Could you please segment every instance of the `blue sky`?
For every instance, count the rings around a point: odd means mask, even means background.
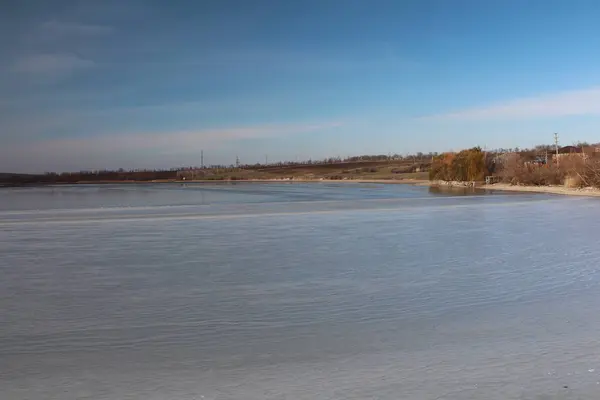
[[[594,0],[534,0],[294,1],[123,0],[119,1],[23,0],[6,2],[0,20],[0,171],[36,172],[107,168],[156,168],[198,165],[202,148],[207,163],[233,163],[237,154],[243,162],[300,158],[456,150],[467,146],[522,147],[551,142],[555,130],[565,145],[580,140],[600,142],[600,2]]]

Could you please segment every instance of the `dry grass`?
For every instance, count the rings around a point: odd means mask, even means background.
[[[411,163],[395,162],[356,162],[354,163],[343,163],[316,165],[282,166],[273,166],[256,169],[238,169],[221,173],[214,171],[207,174],[204,179],[209,180],[271,180],[282,179],[309,180],[316,179],[341,180],[427,180],[427,172],[413,172],[418,166]],[[426,167],[419,165],[418,167]]]

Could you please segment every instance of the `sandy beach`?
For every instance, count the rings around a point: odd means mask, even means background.
[[[592,188],[569,188],[562,186],[524,186],[505,184],[498,183],[496,184],[478,186],[478,188],[489,190],[497,190],[519,192],[529,192],[577,196],[585,196],[600,197],[600,189]]]
[[[476,189],[521,192],[541,193],[562,195],[581,196],[600,197],[600,189],[591,187],[583,188],[570,188],[562,186],[530,186],[514,185],[499,183],[494,184],[474,186]],[[357,180],[327,181],[328,182],[357,183],[369,183],[392,184],[411,184],[419,186],[423,186],[457,188],[465,187],[461,185],[443,184],[426,180],[415,180],[411,179],[397,180],[377,180],[359,179]]]
[[[494,184],[474,186],[476,189],[521,192],[541,193],[563,195],[600,197],[600,189],[590,187],[586,188],[570,188],[562,186],[530,186],[514,185],[499,183]],[[444,187],[453,188],[465,188],[461,185],[457,185],[453,186],[452,184],[445,185],[438,182],[433,182],[428,180],[406,179],[399,180],[373,179],[358,179],[354,180],[345,180],[305,181],[306,182],[330,182],[353,183],[368,183],[391,184],[410,184],[419,186]]]

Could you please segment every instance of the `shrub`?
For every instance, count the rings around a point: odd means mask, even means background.
[[[589,187],[595,187],[600,188],[600,160],[595,159],[591,159],[584,162],[579,165],[575,168],[571,169],[569,173],[570,176],[576,176],[579,181],[579,186],[582,187],[586,186]]]
[[[405,167],[394,168],[390,171],[395,174],[406,173],[410,173],[414,172],[414,170],[413,166],[403,166]]]
[[[561,169],[554,165],[541,166],[537,165],[526,165],[519,177],[519,183],[527,185],[543,186],[563,184],[565,174]]]
[[[488,173],[485,153],[478,147],[475,148],[464,150],[458,153],[446,153],[434,158],[429,173],[430,180],[461,181],[482,181]]]

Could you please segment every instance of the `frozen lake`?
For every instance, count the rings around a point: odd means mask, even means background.
[[[596,399],[600,397],[600,274],[600,200],[528,194],[440,193],[425,187],[365,184],[154,184],[0,189],[0,399],[245,399],[491,399]]]

